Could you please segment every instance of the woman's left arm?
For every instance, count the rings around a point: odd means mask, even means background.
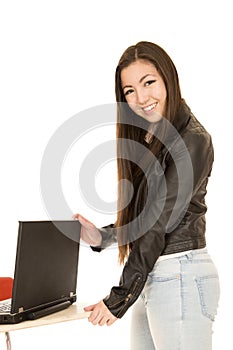
[[[110,293],[103,301],[112,315],[118,318],[122,317],[130,306],[136,301],[142,290],[149,274],[153,268],[156,261],[163,251],[165,247],[165,237],[168,232],[171,232],[178,226],[188,207],[193,194],[197,190],[200,185],[209,175],[212,169],[213,157],[213,149],[211,139],[207,133],[194,133],[187,137],[179,138],[167,154],[160,167],[157,163],[154,169],[148,177],[149,188],[148,199],[143,213],[138,220],[138,224],[140,229],[137,237],[133,236],[132,247],[130,254],[123,270],[119,285],[112,288]]]

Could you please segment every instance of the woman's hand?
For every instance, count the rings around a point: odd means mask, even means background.
[[[105,324],[109,326],[113,324],[117,319],[109,310],[102,300],[99,303],[85,307],[84,309],[86,312],[90,312],[91,310],[91,313],[88,319],[88,321],[95,325],[99,324],[101,326],[105,325]]]
[[[79,220],[79,221],[81,224],[81,239],[91,246],[97,246],[101,245],[102,239],[101,235],[95,225],[79,214],[74,214],[73,217],[73,219]]]

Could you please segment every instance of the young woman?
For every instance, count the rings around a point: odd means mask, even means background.
[[[131,349],[136,350],[193,350],[211,350],[212,327],[217,308],[219,296],[219,284],[217,271],[206,249],[205,228],[205,215],[207,208],[205,202],[206,188],[213,164],[213,148],[210,135],[195,117],[181,96],[177,71],[171,59],[163,49],[154,43],[140,42],[124,51],[116,70],[115,85],[117,108],[117,138],[118,192],[118,211],[116,224],[99,229],[79,214],[73,216],[82,223],[81,238],[98,251],[118,241],[120,262],[125,263],[119,285],[112,288],[110,294],[97,304],[86,307],[86,311],[92,311],[88,320],[94,324],[110,325],[123,316],[129,307],[133,305],[131,335]]]

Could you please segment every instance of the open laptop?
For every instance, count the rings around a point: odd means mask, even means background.
[[[17,246],[13,287],[12,296],[8,303],[8,307],[1,302],[0,305],[0,324],[18,323],[25,320],[38,318],[66,308],[76,301],[76,289],[78,269],[79,247],[81,224],[76,220],[70,220],[68,221],[19,221],[18,239]]]

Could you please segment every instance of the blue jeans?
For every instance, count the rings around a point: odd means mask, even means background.
[[[212,350],[212,326],[216,314],[220,292],[218,274],[216,269],[206,249],[196,249],[182,256],[161,261],[156,263],[153,270],[149,275],[144,288],[132,311],[131,338],[131,350]]]

